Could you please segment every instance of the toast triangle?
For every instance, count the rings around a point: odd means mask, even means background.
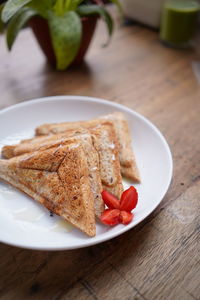
[[[70,131],[70,133],[66,134],[52,135],[43,137],[38,137],[24,141],[18,144],[10,146],[4,146],[2,151],[4,156],[8,157],[9,156],[4,154],[10,154],[11,158],[12,157],[20,155],[31,152],[40,151],[46,151],[46,153],[53,147],[59,147],[73,143],[81,143],[83,149],[85,153],[87,160],[89,172],[89,178],[94,196],[95,200],[95,213],[97,217],[100,217],[104,209],[104,203],[101,196],[102,188],[101,180],[99,170],[99,157],[97,152],[93,146],[93,141],[91,135],[85,130],[78,131]]]
[[[89,129],[93,127],[101,124],[107,121],[112,123],[116,132],[120,148],[119,149],[119,155],[121,170],[122,175],[136,182],[140,182],[141,180],[134,153],[132,147],[131,137],[127,121],[123,113],[119,112],[114,112],[107,115],[101,116],[96,119],[85,121],[72,122],[68,122],[49,124],[44,124],[36,128],[35,132],[37,136],[41,136],[45,135],[62,133],[71,129],[75,130],[80,128],[84,128]]]
[[[9,157],[19,155],[28,152],[45,149],[55,144],[64,143],[71,140],[76,139],[81,139],[87,149],[87,157],[91,172],[94,173],[97,166],[94,150],[95,149],[98,155],[99,159],[99,164],[98,168],[100,172],[100,177],[104,188],[119,198],[123,191],[122,179],[120,170],[119,151],[119,145],[115,130],[112,123],[113,122],[105,121],[101,125],[94,126],[89,129],[71,129],[59,134],[44,136],[40,136],[24,141],[16,145],[8,146],[4,146],[2,150],[3,157]],[[96,179],[96,184],[92,184],[94,188],[94,192],[97,198],[95,198],[95,207],[96,215],[99,217],[103,211],[104,207],[101,195],[99,192],[100,188],[98,182],[100,181]],[[91,144],[92,142],[94,148],[92,151],[92,146],[88,147],[89,143],[85,144],[86,136],[88,140],[90,135],[92,139]],[[97,177],[97,173],[95,176]]]
[[[95,236],[96,231],[94,207],[94,199],[89,179],[89,175],[88,166],[84,151],[81,145],[73,143],[72,144],[53,148],[42,151],[38,151],[12,158],[8,160],[0,160],[0,179],[9,183],[20,190],[24,192],[39,202],[54,213],[60,216],[85,233],[90,236]]]

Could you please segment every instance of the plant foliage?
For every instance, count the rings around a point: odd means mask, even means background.
[[[57,69],[60,70],[66,69],[69,64],[73,61],[79,49],[80,45],[82,30],[81,21],[81,17],[96,15],[102,18],[106,25],[109,38],[112,34],[113,30],[113,19],[103,5],[93,3],[82,0],[8,0],[3,6],[1,14],[1,28],[2,26],[2,22],[6,24],[6,37],[8,49],[11,50],[15,40],[19,32],[32,17],[37,15],[47,20],[57,63]],[[110,1],[117,5],[120,10],[120,5],[119,0]]]

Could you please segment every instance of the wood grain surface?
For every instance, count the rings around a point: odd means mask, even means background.
[[[197,50],[176,50],[164,47],[158,40],[158,33],[136,24],[131,26],[118,26],[108,48],[101,48],[106,39],[105,25],[99,22],[97,30],[84,64],[78,68],[72,68],[64,72],[56,72],[46,62],[30,30],[26,29],[20,33],[12,52],[8,54],[4,40],[4,36],[0,36],[0,109],[29,99],[45,96],[69,94],[100,97],[126,105],[147,117],[158,126],[166,138],[171,148],[174,162],[174,174],[170,189],[160,205],[147,219],[125,234],[107,242],[88,248],[70,251],[53,252],[25,250],[1,244],[0,249],[1,264],[0,273],[0,299],[10,300],[27,299],[65,299],[142,300],[200,300],[200,294],[200,163],[200,88],[193,73],[191,63],[199,59]]]

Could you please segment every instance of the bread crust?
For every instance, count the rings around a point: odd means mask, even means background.
[[[0,160],[0,179],[9,183],[20,190],[24,192],[42,204],[48,209],[60,216],[90,236],[95,236],[96,232],[94,205],[94,197],[89,178],[89,172],[88,165],[84,150],[80,143],[70,143],[70,144],[57,147],[53,147],[49,149],[41,151],[36,151],[6,160]]]
[[[63,132],[67,130],[72,129],[86,128],[87,129],[96,126],[105,122],[106,121],[112,122],[113,125],[116,132],[117,137],[119,145],[119,155],[121,170],[122,175],[136,182],[140,182],[141,180],[134,153],[132,147],[132,142],[127,120],[126,119],[123,113],[119,112],[114,112],[104,116],[99,117],[99,118],[87,121],[72,122],[68,122],[49,124],[45,124],[37,127],[35,132],[37,136],[43,135],[56,134]]]
[[[113,127],[113,124],[109,122],[106,122],[97,126],[90,130],[94,142],[94,146],[97,151],[99,156],[100,168],[100,174],[103,186],[103,189],[107,190],[119,198],[120,198],[123,191],[122,177],[120,170],[119,151],[119,147],[118,142],[115,131]]]
[[[119,145],[118,140],[115,129],[113,123],[108,121],[105,121],[96,126],[91,127],[87,129],[83,128],[75,129],[69,129],[63,133],[56,134],[47,136],[42,136],[23,141],[17,145],[13,145],[12,154],[13,156],[22,154],[28,152],[39,150],[47,149],[53,145],[57,145],[72,141],[75,139],[80,139],[84,142],[84,136],[91,136],[93,145],[98,154],[99,163],[98,165],[98,169],[100,172],[100,176],[103,186],[103,188],[108,190],[119,198],[123,191],[123,187],[121,173],[120,169],[119,152]],[[96,210],[96,215],[99,217],[103,211],[104,208],[101,193],[97,193],[94,188],[96,202],[95,206]],[[90,166],[90,170],[96,167],[97,162],[92,167],[92,162],[90,163],[93,153],[93,157],[95,156],[94,151],[88,150],[89,155],[88,159]],[[4,149],[4,157],[6,153],[5,146]],[[98,191],[100,190],[100,187],[97,187]],[[10,149],[8,153],[11,153]],[[93,158],[93,161],[97,159]]]
[[[66,134],[64,135],[62,134],[57,136],[53,135],[54,136],[48,136],[48,139],[41,138],[31,139],[21,143],[15,146],[15,149],[13,149],[13,154],[17,155],[31,152],[36,151],[41,151],[50,149],[53,147],[60,147],[65,145],[69,145],[73,143],[80,143],[84,150],[88,165],[89,171],[89,177],[95,201],[95,213],[97,217],[100,217],[104,209],[104,203],[101,196],[102,188],[101,180],[99,172],[99,158],[97,153],[94,147],[93,148],[93,143],[91,135],[85,130],[78,132],[73,136],[71,131],[68,138]]]

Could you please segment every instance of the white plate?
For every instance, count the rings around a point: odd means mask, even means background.
[[[33,136],[34,128],[41,124],[49,122],[57,122],[83,120],[94,118],[101,115],[110,113],[114,111],[121,111],[126,115],[134,142],[134,149],[142,179],[142,184],[135,184],[139,194],[139,203],[134,212],[134,219],[128,226],[120,225],[111,228],[102,224],[97,224],[97,235],[93,238],[88,237],[82,233],[63,222],[56,216],[50,217],[49,212],[39,204],[27,196],[13,188],[3,183],[0,183],[0,240],[5,243],[16,246],[34,249],[46,249],[50,250],[73,249],[93,245],[113,238],[127,231],[143,220],[158,206],[165,194],[169,186],[172,175],[172,159],[169,147],[166,141],[160,132],[154,125],[141,115],[124,106],[100,99],[87,97],[73,96],[57,96],[38,99],[21,103],[3,110],[0,113],[0,147],[6,144],[16,143],[21,139]],[[132,183],[124,181],[125,187],[127,187]]]

